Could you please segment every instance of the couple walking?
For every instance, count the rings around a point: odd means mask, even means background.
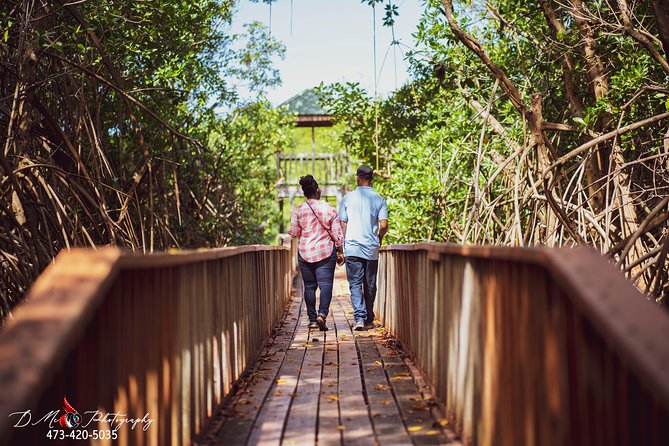
[[[307,201],[292,212],[289,234],[294,238],[299,238],[298,251],[298,263],[305,286],[304,294],[309,320],[309,328],[318,328],[323,331],[328,330],[326,322],[332,295],[335,264],[346,264],[347,277],[350,285],[351,301],[354,311],[355,331],[373,327],[374,316],[373,307],[375,298],[379,248],[387,229],[388,214],[386,201],[371,188],[373,172],[371,168],[363,165],[356,172],[357,188],[343,197],[338,213],[332,205],[320,200],[320,190],[315,179],[310,174],[299,179]],[[316,313],[316,288],[320,289],[320,303]]]

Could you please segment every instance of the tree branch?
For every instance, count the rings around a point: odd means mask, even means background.
[[[443,0],[444,9],[443,10],[451,29],[459,40],[469,49],[476,54],[479,58],[489,69],[495,78],[500,81],[500,86],[514,106],[522,115],[525,115],[527,108],[522,99],[520,94],[502,68],[493,63],[479,42],[474,38],[462,30],[454,19],[452,1],[450,0]]]

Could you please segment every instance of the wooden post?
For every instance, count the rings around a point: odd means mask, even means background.
[[[311,132],[312,152],[312,170],[315,175],[315,127],[311,127]]]

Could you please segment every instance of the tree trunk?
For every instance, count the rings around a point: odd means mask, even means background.
[[[669,56],[669,2],[666,0],[651,0],[654,15],[656,24],[665,55]]]
[[[562,55],[562,76],[565,88],[565,95],[567,99],[571,113],[575,117],[584,117],[584,107],[580,97],[577,94],[573,79],[574,65],[573,60],[567,51]],[[539,0],[545,17],[554,39],[557,39],[558,33],[566,36],[566,29],[563,23],[557,16],[549,0]]]
[[[621,232],[621,240],[635,233],[639,229],[637,214],[634,204],[634,198],[630,190],[630,176],[624,169],[617,174],[613,176],[613,190],[617,191],[613,201],[612,209],[618,209],[618,214],[620,218]],[[630,250],[627,255],[631,263],[644,255],[646,251],[640,237],[635,240],[634,246]],[[625,163],[622,154],[622,149],[617,143],[613,147],[611,159],[612,167],[615,169]],[[648,285],[640,277],[636,283],[639,288],[645,292]],[[643,265],[639,264],[632,268],[630,272],[631,277],[635,277]]]
[[[586,11],[581,0],[573,0],[570,5],[569,10],[580,31],[583,54],[586,62],[587,71],[586,76],[596,102],[607,96],[609,88],[608,79],[604,65],[596,52],[596,36],[593,28],[588,20]],[[607,173],[606,158],[610,150],[603,146],[595,146],[592,151],[586,165],[586,176],[589,201],[594,213],[600,212],[604,209],[606,200],[605,189],[601,187],[599,180]],[[611,116],[607,113],[598,125],[599,130],[606,130],[611,120]]]

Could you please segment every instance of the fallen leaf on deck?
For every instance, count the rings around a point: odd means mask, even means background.
[[[408,429],[409,432],[414,432],[419,431],[423,429],[423,426],[412,426],[408,427]]]
[[[447,425],[448,424],[448,420],[444,418],[443,418],[439,420],[438,421],[438,422],[442,427]]]
[[[393,377],[392,376],[391,380],[396,381],[404,380],[406,379],[410,379],[410,377],[398,375]]]
[[[390,390],[390,386],[383,384],[378,384],[375,386],[375,390],[380,391],[385,391]]]
[[[341,425],[339,425],[338,424],[337,429],[341,431],[345,430],[345,426]]]
[[[412,406],[413,411],[414,410],[421,411],[428,411],[430,410],[428,406],[423,404],[421,404]]]
[[[338,396],[334,395],[330,395],[326,397],[327,400],[332,401],[337,401],[339,400]]]

